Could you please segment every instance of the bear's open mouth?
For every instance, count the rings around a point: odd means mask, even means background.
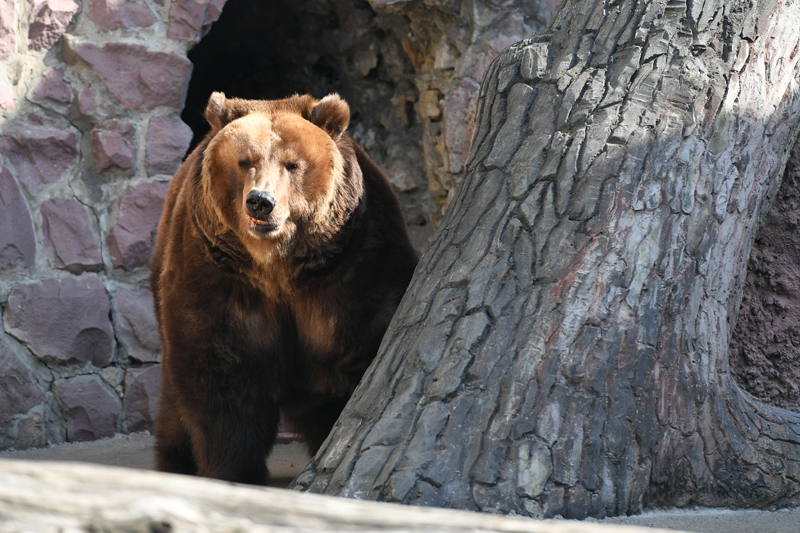
[[[277,229],[278,225],[267,222],[253,217],[248,213],[248,229],[255,232],[262,234],[268,234],[273,232]]]

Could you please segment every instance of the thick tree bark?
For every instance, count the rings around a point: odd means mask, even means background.
[[[800,484],[800,415],[757,403],[728,374],[727,347],[735,323],[753,234],[775,191],[800,123],[800,2],[787,0],[566,1],[549,34],[532,37],[506,50],[487,70],[472,153],[461,188],[420,266],[375,360],[321,451],[295,481],[295,488],[349,497],[537,516],[585,517],[632,513],[651,506],[720,505],[763,507],[796,502]]]

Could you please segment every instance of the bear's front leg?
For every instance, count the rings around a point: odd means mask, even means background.
[[[263,379],[263,369],[245,368],[238,365],[217,365],[213,368],[187,369],[167,358],[166,380],[162,385],[162,398],[168,401],[160,411],[157,433],[158,467],[162,470],[183,473],[192,473],[202,476],[243,483],[266,485],[269,479],[265,458],[275,443],[279,419],[279,409]],[[204,358],[195,350],[193,360],[196,364]],[[191,450],[190,462],[185,453],[187,440]]]
[[[156,443],[156,469],[163,472],[191,475],[197,475],[197,467],[193,453],[190,436],[184,424],[175,399],[173,388],[166,384],[167,376],[162,375],[162,388],[159,403],[159,412],[155,429]]]
[[[269,482],[269,474],[266,465],[266,458],[276,440],[279,412],[276,405],[262,405],[259,413],[253,413],[254,410],[230,403],[226,404],[211,403],[201,412],[196,412],[186,417],[195,461],[197,465],[197,475],[241,483],[265,485]]]

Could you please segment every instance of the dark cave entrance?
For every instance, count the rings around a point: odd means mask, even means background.
[[[208,130],[202,114],[212,91],[222,91],[229,97],[252,99],[274,99],[306,93],[318,98],[337,91],[351,106],[351,127],[383,121],[382,113],[394,110],[392,100],[398,92],[413,92],[413,67],[403,53],[399,41],[391,32],[398,27],[396,17],[390,20],[373,12],[366,1],[286,0],[228,0],[219,19],[188,55],[194,66],[182,118],[194,131],[193,147]],[[413,127],[413,112],[400,128]]]
[[[344,92],[340,61],[336,58],[338,50],[325,45],[325,37],[339,29],[339,17],[333,10],[318,12],[312,17],[303,17],[304,9],[310,6],[294,1],[295,9],[290,8],[288,1],[228,0],[220,17],[205,37],[187,54],[194,66],[182,118],[194,131],[193,148],[209,129],[202,114],[212,91],[222,91],[229,97],[252,99],[278,99],[297,93],[308,93],[319,98],[331,92]],[[333,6],[324,2],[315,7]]]
[[[431,207],[423,153],[423,129],[413,109],[418,96],[414,66],[404,50],[403,40],[409,33],[409,21],[402,15],[376,13],[366,0],[228,0],[218,20],[188,55],[194,66],[181,119],[193,129],[192,150],[209,130],[203,114],[211,92],[222,91],[228,96],[249,99],[275,99],[306,93],[318,98],[337,91],[348,103],[351,110],[349,133],[373,158],[395,187],[415,245],[420,252],[427,244],[433,226],[429,224]]]

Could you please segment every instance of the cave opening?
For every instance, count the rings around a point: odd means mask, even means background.
[[[423,154],[423,129],[413,108],[418,96],[415,68],[404,47],[403,39],[409,34],[408,19],[399,14],[376,13],[366,0],[228,0],[219,18],[188,55],[194,66],[182,118],[193,130],[192,150],[210,128],[202,115],[212,92],[221,90],[228,97],[251,99],[278,99],[296,94],[309,94],[318,99],[336,91],[347,101],[352,110],[348,133],[363,147],[382,169],[398,194],[416,249],[423,250],[432,232],[430,196]]]

